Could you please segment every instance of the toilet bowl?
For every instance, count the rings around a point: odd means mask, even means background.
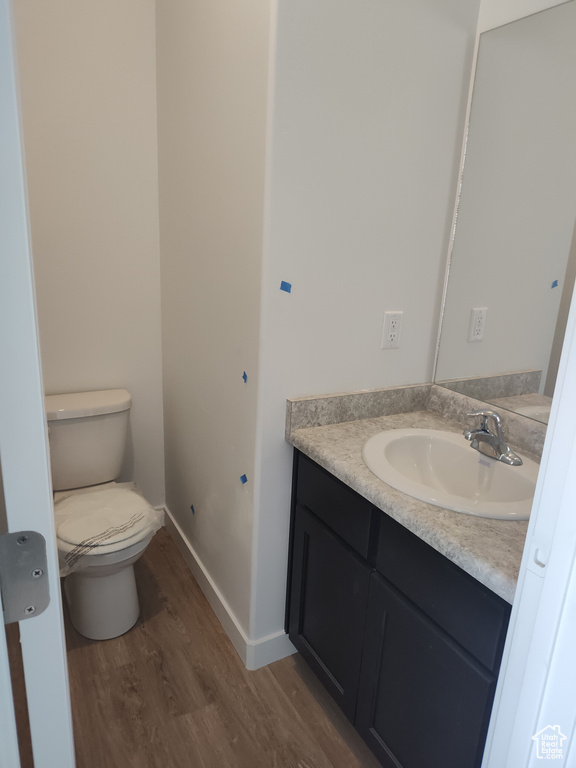
[[[139,614],[139,603],[133,566],[152,538],[158,514],[134,488],[133,484],[118,484],[112,483],[71,492],[55,494],[54,515],[61,574],[65,575],[64,590],[73,626],[83,636],[97,640],[111,639],[127,632],[137,621]]]
[[[140,557],[153,536],[149,535],[142,541],[118,552],[104,555],[90,555],[91,562],[67,575],[64,580],[64,591],[72,624],[79,633],[88,638],[96,640],[104,640],[120,636],[132,628],[138,619],[140,608],[133,565]]]
[[[45,397],[49,431],[50,453],[54,491],[54,516],[61,574],[64,578],[64,591],[73,626],[83,636],[96,640],[110,639],[125,633],[136,623],[139,615],[139,602],[133,566],[163,522],[162,513],[152,508],[132,483],[116,483],[123,460],[131,398],[125,389]]]

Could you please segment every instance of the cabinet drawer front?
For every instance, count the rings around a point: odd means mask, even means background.
[[[368,558],[371,514],[372,510],[370,503],[361,497],[312,461],[298,453],[297,497],[300,503],[309,509],[350,546],[364,558]]]
[[[376,568],[385,576],[407,597],[411,600],[458,642],[491,670],[498,671],[511,608],[507,603],[427,544],[386,515],[382,513]]]

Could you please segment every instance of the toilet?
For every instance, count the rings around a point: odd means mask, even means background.
[[[124,634],[136,623],[139,615],[139,604],[133,565],[142,554],[155,533],[163,524],[162,513],[153,509],[132,483],[117,483],[123,464],[127,439],[131,396],[125,389],[117,389],[45,396],[54,501],[54,516],[61,574],[64,578],[64,590],[73,626],[83,636],[96,640],[109,639]]]

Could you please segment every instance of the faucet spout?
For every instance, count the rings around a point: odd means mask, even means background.
[[[471,447],[485,455],[513,466],[518,466],[522,465],[522,460],[506,443],[503,437],[501,429],[501,419],[497,412],[490,410],[480,410],[469,413],[467,417],[481,417],[481,423],[478,429],[465,430],[463,434],[465,438],[471,442]],[[494,423],[493,432],[488,426],[489,418]]]

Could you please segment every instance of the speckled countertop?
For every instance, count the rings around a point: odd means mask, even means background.
[[[362,447],[366,440],[382,430],[415,427],[462,432],[461,424],[425,409],[409,412],[313,427],[299,428],[288,433],[287,440],[310,458],[330,472],[377,507],[382,510],[508,602],[512,604],[527,530],[528,522],[492,520],[455,512],[427,504],[396,490],[379,479],[367,468],[362,458]]]

